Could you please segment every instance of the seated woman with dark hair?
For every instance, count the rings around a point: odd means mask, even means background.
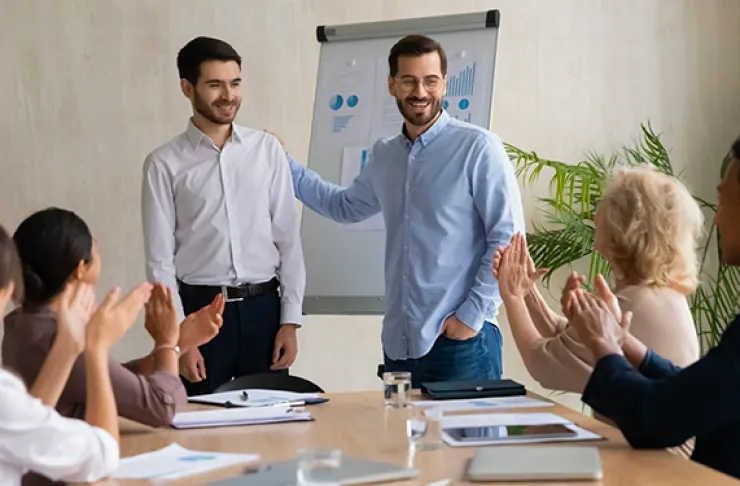
[[[20,485],[22,477],[28,470],[55,481],[80,482],[96,481],[113,473],[119,464],[119,433],[117,412],[108,369],[108,351],[132,325],[151,292],[151,284],[141,284],[120,302],[118,290],[111,291],[97,311],[91,314],[94,304],[94,292],[89,285],[78,284],[67,287],[57,305],[60,315],[51,347],[28,394],[21,380],[8,370],[0,369],[0,482],[4,485]],[[86,403],[85,422],[60,416],[53,408],[60,395],[76,361],[84,361],[80,356],[83,352],[86,369]],[[19,261],[13,242],[4,229],[0,226],[0,311],[4,311],[11,296],[20,301],[23,288]]]
[[[25,296],[21,306],[5,318],[5,335],[2,348],[4,364],[17,372],[29,383],[35,380],[52,347],[63,310],[59,307],[66,288],[81,283],[96,285],[100,274],[101,262],[96,243],[84,221],[75,214],[63,209],[51,208],[36,213],[22,222],[13,237],[21,259]],[[223,302],[217,298],[212,304],[178,324],[171,296],[163,285],[155,283],[146,316],[146,329],[154,340],[153,352],[143,358],[123,364],[110,360],[110,375],[120,416],[155,427],[170,425],[177,408],[187,401],[184,387],[178,375],[178,359],[180,352],[207,342],[217,333],[220,326]],[[85,361],[79,359],[75,364],[56,408],[62,415],[78,418],[84,416],[86,403]]]

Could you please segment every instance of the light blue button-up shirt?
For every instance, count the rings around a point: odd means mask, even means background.
[[[386,310],[383,323],[382,340],[385,353],[391,359],[419,358],[429,352],[440,333],[444,320],[453,313],[470,328],[479,331],[486,321],[494,322],[501,302],[497,282],[492,275],[493,256],[497,245],[507,245],[515,231],[525,231],[520,193],[514,171],[500,139],[489,131],[451,118],[444,111],[434,125],[412,143],[404,134],[380,140],[373,146],[368,163],[350,187],[344,188],[322,180],[319,175],[289,157],[295,193],[301,202],[313,210],[340,223],[356,223],[382,211],[386,230],[385,279]]]

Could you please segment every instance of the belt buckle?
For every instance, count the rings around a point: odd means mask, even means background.
[[[229,298],[228,295],[228,286],[222,284],[221,289],[221,293],[224,299],[225,303],[234,302],[240,302],[244,300],[243,298]]]

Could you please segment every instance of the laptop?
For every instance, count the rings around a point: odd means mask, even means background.
[[[600,480],[604,477],[598,449],[594,447],[574,446],[498,446],[478,449],[467,470],[467,479],[472,482],[521,481],[571,481],[580,480],[589,481]]]
[[[326,478],[333,479],[335,483],[343,486],[348,485],[358,485],[411,479],[419,475],[419,470],[398,466],[390,463],[373,461],[344,456],[341,461],[341,465],[337,470],[336,478]],[[213,483],[209,486],[296,486],[297,460],[289,460],[268,464],[263,468],[259,468],[258,472],[253,472],[243,476]]]

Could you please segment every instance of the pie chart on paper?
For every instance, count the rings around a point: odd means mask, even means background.
[[[329,105],[331,109],[335,111],[339,110],[342,106],[344,101],[341,95],[333,95],[331,99]]]

